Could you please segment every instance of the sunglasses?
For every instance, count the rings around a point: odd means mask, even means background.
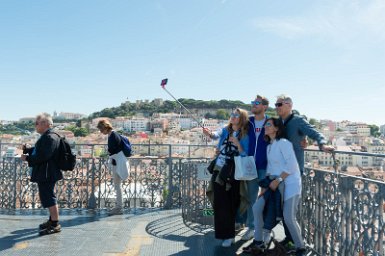
[[[235,118],[239,118],[240,116],[240,114],[235,113],[231,113],[230,116]]]
[[[251,104],[254,105],[258,106],[259,105],[263,103],[259,101],[251,101]]]
[[[280,103],[275,103],[275,107],[280,107],[284,104],[289,104],[286,102],[278,102]]]
[[[272,123],[268,122],[263,126],[266,127],[272,127],[273,126]]]

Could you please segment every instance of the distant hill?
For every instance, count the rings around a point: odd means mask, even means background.
[[[162,103],[164,104],[157,104],[155,100],[147,102],[141,102],[140,104],[127,102],[123,103],[117,107],[106,108],[98,112],[95,112],[90,115],[89,118],[105,117],[114,118],[118,116],[133,116],[138,113],[142,113],[146,116],[150,116],[154,113],[168,113],[170,112],[179,113],[180,111],[185,112],[176,101],[171,101],[167,100]],[[218,111],[219,116],[217,117],[224,118],[228,118],[228,115],[231,110],[237,107],[250,111],[251,105],[240,101],[222,100],[217,101],[213,100],[208,101],[191,99],[182,98],[178,99],[184,106],[192,112],[195,110],[214,110]],[[269,107],[267,113],[271,116],[276,116],[275,110]],[[223,116],[223,110],[225,110],[227,114],[226,116]],[[217,116],[209,115],[209,116],[214,118]]]

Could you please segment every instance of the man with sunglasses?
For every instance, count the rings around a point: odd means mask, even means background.
[[[254,219],[252,207],[256,201],[259,189],[258,180],[264,178],[266,174],[267,159],[266,150],[268,143],[264,140],[264,136],[265,130],[263,126],[265,121],[267,117],[265,113],[268,107],[269,103],[268,99],[265,96],[257,95],[254,101],[251,102],[251,111],[253,115],[249,117],[249,124],[248,131],[249,141],[249,145],[248,156],[254,156],[254,158],[258,174],[258,178],[253,180],[247,181],[248,197],[250,203],[247,210],[246,229],[241,239],[244,240],[248,240],[254,237]]]
[[[300,170],[302,176],[304,172],[304,154],[303,141],[306,136],[318,142],[319,149],[325,152],[332,152],[334,149],[334,147],[326,145],[326,139],[320,132],[316,130],[314,126],[310,124],[307,120],[300,116],[293,113],[292,109],[293,107],[293,103],[291,97],[283,94],[278,96],[275,105],[277,113],[282,121],[285,127],[286,138],[292,143]],[[286,237],[283,241],[279,242],[287,248],[289,248],[292,243],[292,239],[290,234],[284,222],[285,233]]]
[[[56,182],[64,178],[58,166],[57,161],[58,148],[60,141],[60,137],[51,131],[53,124],[52,117],[48,114],[43,113],[36,117],[35,126],[36,132],[42,136],[37,141],[34,147],[29,148],[24,145],[23,148],[23,153],[21,156],[21,160],[28,162],[28,166],[32,167],[31,182],[36,182],[38,186],[39,195],[41,203],[44,208],[48,208],[50,215],[49,220],[39,225],[39,235],[46,235],[56,233],[61,231],[61,227],[59,223],[59,213],[57,203],[57,199],[54,190]]]

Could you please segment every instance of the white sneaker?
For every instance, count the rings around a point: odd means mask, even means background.
[[[109,216],[116,215],[122,215],[123,213],[123,209],[119,207],[115,207],[111,209],[108,213]]]
[[[240,231],[244,229],[244,224],[239,223],[235,223],[235,230],[236,232]]]
[[[222,245],[222,247],[230,247],[234,242],[235,241],[234,238],[229,238],[231,239],[227,239],[223,240]]]
[[[246,241],[250,240],[250,239],[254,238],[254,230],[249,228],[247,228],[243,235],[242,234],[241,240]]]

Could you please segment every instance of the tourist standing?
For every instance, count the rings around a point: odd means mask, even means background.
[[[237,108],[232,113],[228,125],[218,132],[213,132],[205,127],[203,130],[204,134],[214,139],[220,139],[217,148],[219,153],[216,159],[214,170],[211,180],[211,185],[213,192],[214,224],[215,237],[222,240],[222,247],[229,247],[234,242],[235,234],[235,219],[240,203],[240,181],[234,179],[235,166],[234,157],[238,155],[247,156],[249,139],[247,134],[248,124],[248,116],[247,111]]]
[[[49,220],[39,225],[39,235],[47,235],[57,233],[61,231],[61,226],[59,223],[59,212],[57,204],[57,199],[54,190],[57,181],[63,179],[62,173],[58,166],[57,160],[58,158],[58,150],[60,139],[58,135],[52,132],[53,120],[49,114],[44,113],[37,116],[35,122],[35,131],[41,135],[34,147],[23,146],[23,153],[21,156],[21,160],[28,162],[28,166],[32,167],[31,180],[32,182],[36,182],[38,186],[39,196],[41,203],[44,208],[48,208],[50,216],[49,215]]]

